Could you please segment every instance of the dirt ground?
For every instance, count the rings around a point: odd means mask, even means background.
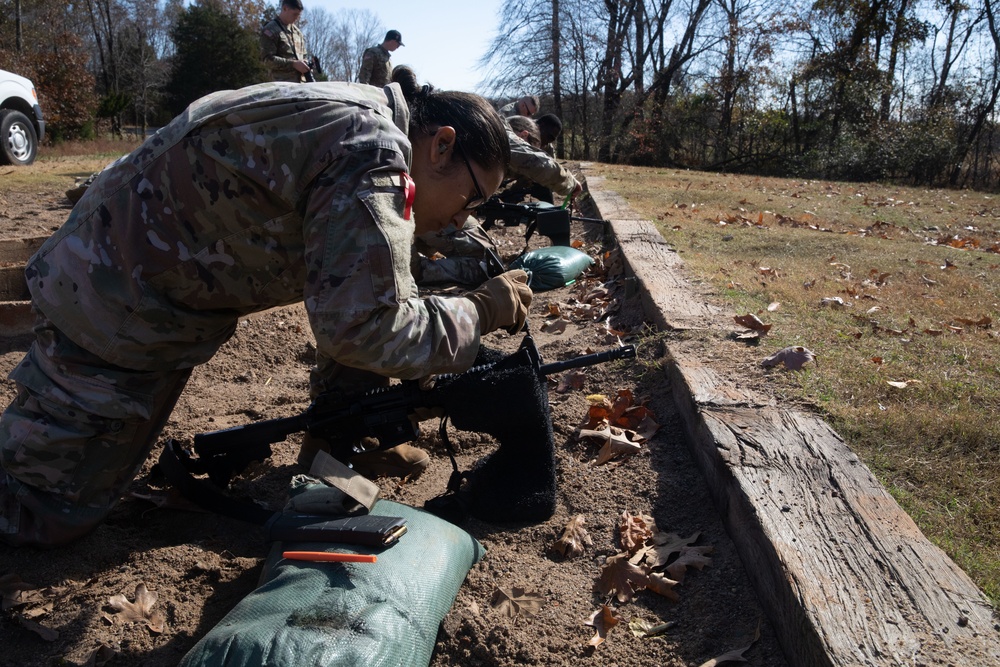
[[[624,298],[620,262],[594,223],[574,223],[573,238],[607,270],[590,272],[573,286],[536,294],[529,322],[544,363],[628,343],[637,344],[639,359],[587,368],[576,384],[554,377],[549,392],[557,455],[558,510],[550,520],[534,525],[493,525],[473,520],[463,526],[486,547],[486,557],[471,570],[439,632],[431,665],[631,665],[698,666],[725,655],[742,657],[750,665],[781,667],[786,664],[741,563],[715,512],[704,482],[689,455],[661,365],[665,341],[643,321],[637,297]],[[34,587],[22,605],[8,596],[0,622],[0,666],[71,665],[173,665],[256,585],[268,547],[260,528],[211,514],[174,508],[155,463],[165,438],[190,442],[195,434],[261,419],[290,416],[308,407],[307,373],[315,347],[303,309],[297,306],[264,312],[241,321],[236,334],[212,361],[197,369],[158,443],[127,495],[98,530],[69,547],[47,551],[0,548],[0,590]],[[676,600],[642,589],[626,604],[594,590],[607,559],[623,551],[617,528],[624,512],[653,517],[658,530],[684,537],[710,560],[688,570],[674,589]],[[660,428],[635,454],[598,465],[599,444],[575,435],[588,418],[588,394],[615,396],[625,389],[649,409]],[[0,185],[0,239],[44,235],[59,227],[71,207],[61,191],[8,192]],[[276,446],[274,455],[235,482],[236,490],[275,508],[281,506],[290,476],[302,471],[295,463],[298,435]],[[380,480],[383,497],[416,506],[444,492],[451,467],[434,427],[426,426],[419,444],[433,454],[430,470],[413,481]],[[119,594],[133,601],[139,584],[157,595],[153,611],[163,614],[162,628],[123,620],[108,601]],[[582,555],[566,560],[551,550],[568,521],[581,514],[592,542]],[[541,600],[536,613],[509,618],[491,604],[496,591],[517,588]],[[496,446],[488,436],[451,430],[451,438],[460,448],[459,464],[466,469]],[[585,623],[606,604],[619,622],[597,647],[589,645],[596,629]],[[0,372],[4,376],[20,360],[30,340],[0,340]],[[523,245],[523,227],[493,230],[505,260],[512,259]],[[669,627],[654,637],[638,637],[629,627],[634,618]],[[498,333],[486,338],[488,346],[511,351],[522,337]],[[566,322],[565,330],[544,330],[557,308]],[[5,380],[0,399],[5,405],[15,391]],[[532,239],[531,248],[548,244],[546,239]]]

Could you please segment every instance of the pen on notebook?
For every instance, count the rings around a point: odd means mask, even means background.
[[[319,562],[341,562],[364,563],[375,563],[377,559],[376,555],[347,553],[327,552],[301,551],[285,551],[282,555],[285,559],[310,561]]]

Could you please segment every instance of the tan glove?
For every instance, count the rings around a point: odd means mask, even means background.
[[[527,285],[528,277],[524,271],[518,269],[508,271],[485,282],[478,288],[464,296],[475,304],[479,315],[481,334],[486,334],[503,327],[510,333],[517,333],[524,325],[533,294]]]

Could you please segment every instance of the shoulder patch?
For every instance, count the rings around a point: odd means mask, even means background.
[[[273,37],[273,34],[270,29],[266,29],[262,32],[266,37],[271,38]]]

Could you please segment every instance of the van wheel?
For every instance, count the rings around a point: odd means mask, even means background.
[[[0,163],[15,165],[30,165],[36,157],[38,144],[37,136],[34,128],[27,116],[16,110],[6,109],[0,111]]]

